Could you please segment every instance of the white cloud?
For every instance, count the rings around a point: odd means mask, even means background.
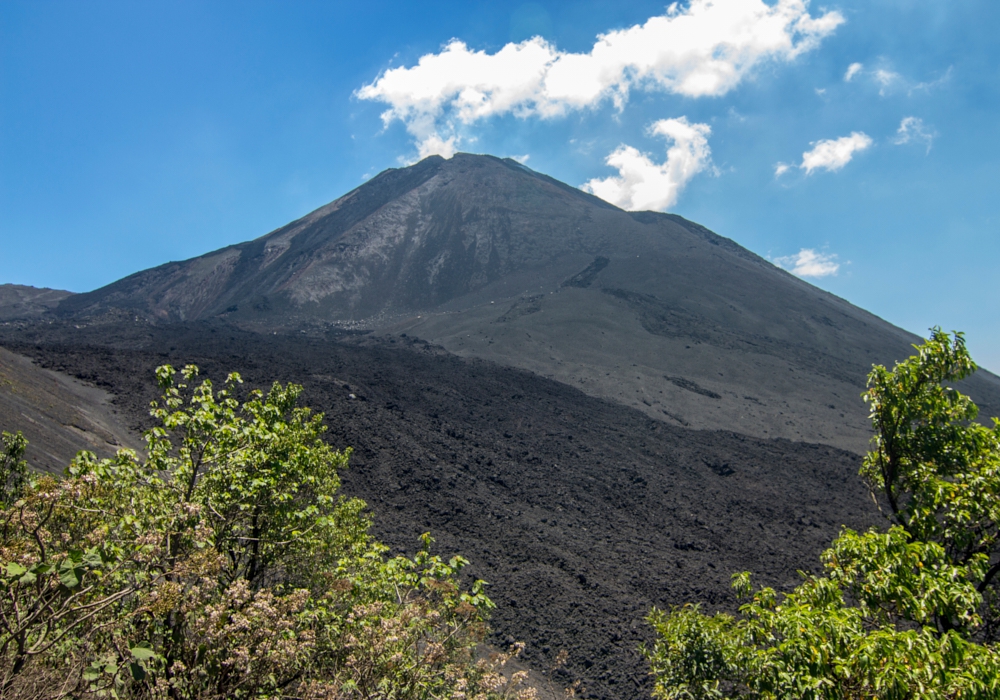
[[[908,96],[912,96],[914,92],[923,91],[929,92],[949,82],[953,71],[951,66],[937,79],[915,83],[911,80],[889,67],[883,59],[882,66],[868,71],[861,63],[852,63],[848,68],[844,76],[844,82],[852,82],[856,78],[861,77],[876,85],[880,96],[905,91]]]
[[[531,154],[525,154],[523,155],[514,155],[510,156],[510,158],[523,165],[529,160]]]
[[[901,123],[892,142],[897,145],[903,145],[915,142],[925,143],[928,154],[931,149],[932,143],[937,134],[934,130],[927,127],[921,118],[910,116],[902,119]]]
[[[457,138],[454,134],[447,139],[441,138],[438,134],[432,132],[417,143],[418,149],[418,159],[422,159],[432,155],[439,155],[450,159],[457,151]]]
[[[660,120],[649,126],[649,134],[662,136],[672,143],[667,151],[666,160],[661,164],[654,163],[649,156],[630,146],[621,145],[605,159],[607,164],[618,169],[620,175],[601,179],[593,179],[582,185],[582,189],[626,210],[665,210],[676,202],[680,192],[689,180],[709,165],[711,152],[707,141],[712,129],[706,124],[689,123],[685,117]]]
[[[807,176],[817,169],[824,169],[830,171],[838,171],[853,159],[854,154],[870,147],[874,141],[863,132],[852,132],[850,135],[836,139],[821,140],[812,144],[814,148],[804,153],[800,168],[806,171]]]
[[[775,177],[779,177],[789,171],[793,166],[785,163],[778,163],[775,168]]]
[[[421,156],[436,153],[451,155],[458,144],[460,128],[490,117],[504,114],[553,118],[574,110],[595,107],[610,99],[620,110],[628,100],[630,90],[660,90],[690,97],[721,96],[736,87],[756,66],[766,61],[790,61],[815,47],[845,21],[835,10],[814,17],[808,13],[808,0],[780,0],[770,5],[761,0],[692,0],[685,9],[673,2],[664,15],[649,18],[645,23],[600,35],[589,53],[564,53],[541,37],[505,46],[494,54],[472,50],[462,41],[452,40],[439,53],[423,55],[414,66],[390,69],[357,91],[358,98],[383,102],[390,107],[381,115],[385,125],[400,119],[415,139]]]
[[[879,91],[880,96],[884,96],[896,86],[905,82],[900,74],[892,70],[879,68],[872,72],[872,79],[880,86]]]
[[[837,275],[840,265],[836,260],[838,255],[822,253],[812,249],[803,248],[797,254],[775,258],[772,262],[795,275],[802,277],[823,277]]]

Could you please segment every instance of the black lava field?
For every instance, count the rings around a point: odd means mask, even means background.
[[[879,523],[879,515],[857,473],[860,456],[828,446],[677,427],[529,372],[455,355],[411,336],[255,334],[217,323],[162,326],[122,323],[78,328],[56,323],[2,332],[0,341],[6,348],[109,391],[122,418],[136,431],[149,427],[148,404],[155,397],[154,367],[164,363],[200,365],[203,375],[220,382],[229,371],[239,371],[250,387],[290,380],[304,385],[303,403],[325,413],[330,444],[354,449],[350,470],[343,474],[343,493],[365,499],[372,510],[375,534],[398,552],[413,554],[421,532],[431,531],[439,554],[460,553],[472,562],[469,575],[485,579],[497,608],[492,619],[494,645],[526,641],[526,662],[538,671],[549,667],[560,649],[569,652],[570,663],[553,678],[561,686],[580,679],[587,698],[648,698],[651,685],[638,645],[651,637],[643,619],[651,607],[698,602],[707,610],[736,608],[728,586],[731,572],[751,570],[758,583],[789,590],[799,579],[796,570],[816,570],[820,552],[844,525],[857,528]]]

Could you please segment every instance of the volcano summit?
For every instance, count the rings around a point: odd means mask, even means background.
[[[861,453],[869,440],[866,412],[857,398],[870,365],[906,357],[917,337],[791,275],[731,241],[676,215],[625,211],[508,159],[462,154],[447,161],[435,155],[409,168],[385,171],[347,195],[263,237],[191,259],[143,271],[98,290],[62,300],[56,312],[76,318],[100,316],[118,309],[156,323],[217,319],[264,331],[338,327],[415,335],[461,356],[481,357],[549,377],[675,425],[822,443]],[[981,372],[967,387],[989,416],[1000,411],[1000,380]]]

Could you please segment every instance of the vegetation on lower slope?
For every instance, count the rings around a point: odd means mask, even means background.
[[[737,618],[723,613],[706,617],[695,604],[666,611],[654,609],[648,618],[658,634],[655,643],[645,651],[656,680],[655,696],[664,700],[687,698],[1000,698],[1000,649],[995,645],[1000,619],[996,581],[1000,565],[1000,419],[988,427],[975,422],[979,410],[967,396],[942,384],[964,378],[976,370],[961,337],[936,330],[912,357],[889,370],[879,365],[870,372],[866,396],[876,434],[861,473],[886,508],[892,524],[888,530],[844,531],[822,555],[825,575],[809,575],[792,593],[781,595],[770,588],[753,589],[748,573],[733,575],[733,587],[744,602]]]
[[[219,391],[207,380],[191,387],[198,370],[190,365],[179,374],[166,365],[156,371],[164,395],[152,408],[159,425],[147,433],[146,458],[125,449],[109,461],[81,451],[62,479],[25,473],[22,438],[3,434],[0,508],[0,698],[110,697],[125,698],[528,698],[535,692],[523,686],[524,673],[505,676],[502,667],[511,654],[476,660],[491,603],[478,580],[467,590],[458,583],[464,559],[431,555],[429,534],[415,557],[388,557],[386,548],[369,536],[363,502],[338,496],[338,471],[346,466],[349,453],[334,451],[321,440],[322,417],[296,405],[300,387],[275,384],[268,393],[253,390],[242,404],[236,397],[241,378],[233,374]]]

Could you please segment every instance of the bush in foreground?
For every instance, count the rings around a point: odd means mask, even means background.
[[[976,370],[959,333],[952,337],[936,329],[915,355],[890,370],[877,365],[869,375],[866,397],[876,435],[860,473],[887,506],[891,528],[860,533],[846,529],[821,556],[826,575],[809,576],[790,594],[779,594],[769,588],[753,589],[748,573],[733,575],[734,589],[744,601],[738,616],[702,614],[696,605],[651,612],[649,619],[658,637],[645,651],[655,679],[655,696],[662,699],[739,697],[805,699],[883,698],[888,699],[1000,698],[1000,650],[993,644],[1000,621],[996,592],[1000,553],[1000,420],[988,427],[976,423],[977,407],[968,397],[941,384],[962,379]]]
[[[501,668],[511,655],[476,660],[476,646],[483,640],[490,603],[479,580],[466,591],[458,583],[465,562],[460,556],[446,561],[430,553],[431,538],[424,534],[422,550],[412,558],[387,556],[387,549],[370,537],[363,502],[338,496],[338,470],[346,468],[349,452],[334,451],[322,441],[322,417],[296,405],[301,387],[275,384],[267,394],[254,390],[242,404],[233,396],[241,378],[233,373],[218,392],[207,379],[192,387],[198,369],[190,365],[179,374],[167,365],[156,370],[163,396],[151,409],[159,425],[147,433],[145,458],[125,449],[108,461],[82,451],[61,478],[27,475],[23,463],[24,439],[4,433],[0,477],[0,698],[112,697],[123,698],[533,698],[520,673],[507,680]]]

